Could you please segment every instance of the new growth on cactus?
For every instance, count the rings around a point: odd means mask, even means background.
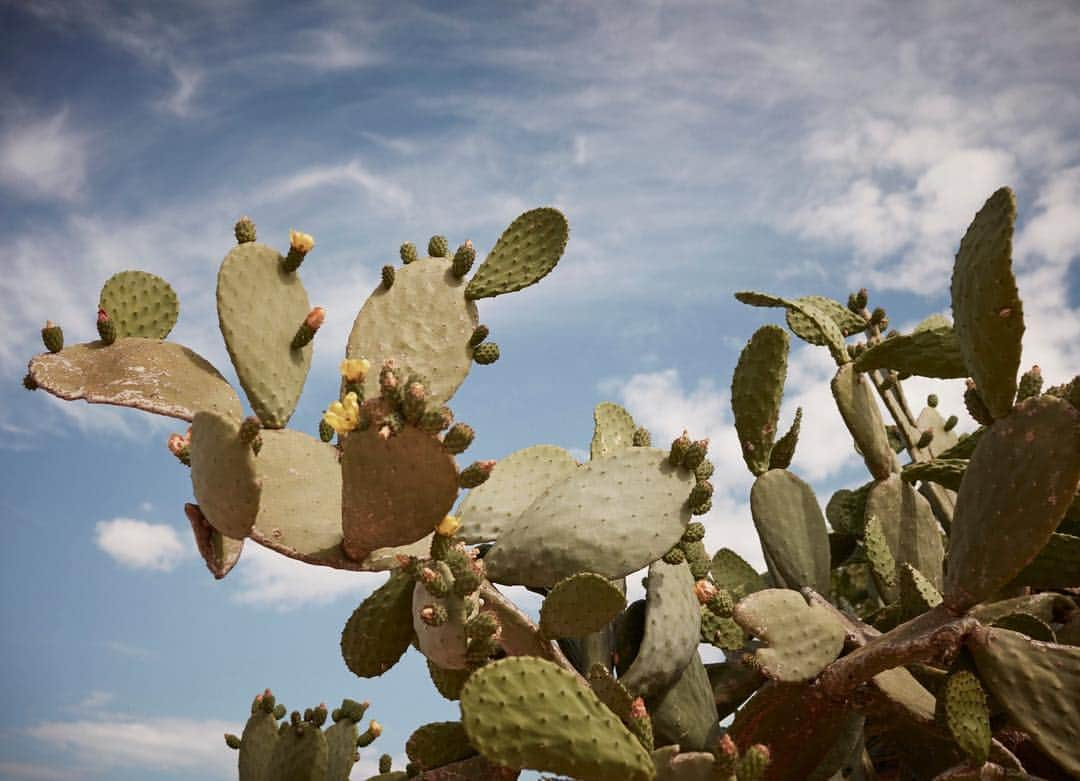
[[[226,577],[248,540],[308,564],[389,575],[348,617],[339,641],[345,666],[362,679],[388,674],[411,646],[424,656],[436,691],[460,705],[461,720],[424,724],[408,738],[406,770],[396,772],[384,754],[376,779],[512,779],[528,768],[587,781],[743,781],[854,778],[1076,778],[1080,772],[1080,380],[1047,388],[1037,365],[1018,378],[1024,311],[1010,266],[1015,196],[1006,188],[991,195],[960,241],[950,288],[953,320],[934,315],[907,333],[888,332],[889,314],[862,289],[840,300],[738,292],[735,298],[749,306],[783,309],[786,328],[767,324],[751,335],[733,372],[731,398],[739,449],[753,480],[748,503],[768,570],[761,573],[728,548],[709,553],[702,521],[715,499],[708,441],[683,434],[661,446],[618,404],[597,405],[588,461],[545,443],[459,468],[456,460],[484,430],[456,421],[447,405],[474,363],[492,364],[500,352],[479,320],[478,300],[523,289],[551,273],[567,245],[568,223],[554,208],[533,209],[513,221],[474,273],[475,246],[434,235],[423,258],[411,241],[400,246],[401,267],[388,266],[356,318],[340,368],[340,391],[318,423],[318,438],[286,427],[306,378],[322,310],[310,308],[298,269],[315,242],[293,231],[287,256],[255,241],[255,225],[245,217],[217,276],[220,329],[254,417],[244,418],[239,398],[212,365],[167,340],[177,308],[152,321],[112,305],[120,286],[167,303],[176,299],[164,280],[126,271],[102,291],[98,344],[67,346],[51,322],[41,332],[48,352],[32,358],[26,384],[65,398],[131,406],[193,423],[167,446],[190,470],[196,502],[185,507],[199,549],[215,577]],[[359,730],[367,704],[347,699],[331,713],[322,705],[289,716],[268,690],[256,698],[242,736],[226,735],[244,781],[347,779],[357,755],[382,731],[376,721]],[[826,349],[837,367],[829,389],[868,473],[866,483],[836,491],[824,506],[795,469],[804,409],[780,426],[790,335]],[[915,415],[903,384],[911,376],[966,380],[965,405],[979,428],[962,438],[933,395]],[[499,588],[522,585],[544,598],[536,623]],[[644,598],[627,603],[627,578],[647,569]],[[723,650],[724,662],[703,663],[701,645]]]

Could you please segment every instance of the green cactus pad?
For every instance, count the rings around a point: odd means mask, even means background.
[[[734,619],[748,632],[765,642],[768,646],[755,651],[753,665],[768,677],[789,682],[807,681],[813,678],[839,655],[843,647],[846,631],[829,610],[819,605],[809,604],[799,592],[783,589],[767,589],[746,597],[735,606]]]
[[[709,737],[718,721],[717,713],[707,673],[699,655],[695,652],[675,683],[658,698],[646,699],[653,726],[656,745],[676,743],[686,751],[701,751],[708,748]]]
[[[184,507],[185,514],[191,524],[197,547],[207,567],[216,579],[222,579],[228,574],[238,561],[243,548],[244,540],[226,537],[216,530],[203,515],[198,505],[186,503]]]
[[[461,690],[472,671],[471,669],[452,670],[440,667],[428,658],[427,665],[431,680],[437,691],[446,699],[452,701],[457,701],[460,697]]]
[[[555,209],[546,207],[528,211],[517,217],[503,233],[474,275],[465,292],[466,297],[471,300],[495,296],[519,290],[536,283],[553,270],[564,252],[568,237],[569,226],[563,214]]]
[[[373,368],[364,379],[365,398],[375,398],[379,393],[379,367],[391,358],[404,377],[413,374],[424,378],[427,386],[429,406],[436,407],[450,399],[467,376],[471,365],[472,349],[468,343],[479,322],[475,304],[466,300],[464,282],[452,274],[445,260],[428,258],[396,270],[394,286],[388,290],[380,285],[369,296],[355,319],[346,348],[346,358],[367,358]]]
[[[968,377],[968,371],[963,359],[958,338],[950,325],[942,328],[928,329],[886,339],[868,348],[855,359],[854,366],[859,373],[880,369],[888,369],[903,373],[926,377],[946,379]]]
[[[696,650],[699,642],[701,619],[701,609],[694,592],[694,580],[686,563],[670,564],[658,559],[649,566],[646,594],[646,614],[644,632],[635,660],[620,678],[621,683],[634,694],[648,698],[659,697],[677,681]]]
[[[898,566],[899,591],[903,616],[907,619],[911,619],[941,604],[942,598],[939,592],[923,573],[906,562]]]
[[[261,487],[258,480],[255,459],[251,446],[240,441],[238,421],[210,412],[197,412],[192,423],[190,454],[193,491],[203,513],[212,526],[224,535],[238,540],[246,537],[255,522],[260,506]]]
[[[722,662],[706,665],[710,682],[720,719],[724,719],[732,713],[766,682],[767,678],[753,666],[743,663],[741,659],[729,658]]]
[[[733,551],[727,548],[721,548],[713,557],[711,568],[713,579],[718,588],[729,591],[736,599],[766,588],[766,583],[753,567]]]
[[[396,570],[383,585],[371,593],[358,607],[346,623],[341,639],[342,656],[349,670],[363,678],[377,677],[393,666],[410,645],[413,636],[412,607],[414,581],[402,572]]]
[[[266,428],[283,428],[292,414],[303,388],[311,362],[312,348],[310,344],[298,349],[291,346],[298,328],[312,308],[298,274],[286,272],[282,267],[282,256],[270,246],[252,242],[235,246],[222,262],[217,278],[217,303],[219,323],[229,354],[252,409]]]
[[[810,297],[793,300],[751,291],[735,292],[735,298],[742,303],[757,307],[782,307],[789,311],[795,311],[801,316],[793,321],[799,326],[800,331],[793,330],[800,337],[812,344],[825,345],[838,365],[842,365],[850,360],[844,340],[844,334],[834,320],[810,301]]]
[[[357,756],[357,740],[360,733],[356,723],[345,715],[325,730],[324,734],[327,746],[327,762],[326,781],[348,781]]]
[[[553,772],[600,781],[652,781],[654,774],[652,761],[635,737],[592,691],[571,673],[552,663],[541,659],[516,657],[491,663],[473,673],[461,692],[461,707],[464,725],[471,744],[491,760],[507,766]]]
[[[778,419],[786,375],[788,348],[788,335],[778,326],[767,325],[758,329],[741,353],[732,378],[731,399],[735,425],[745,462],[751,473],[758,477],[768,470],[771,452],[776,435]]]
[[[565,449],[552,445],[536,445],[516,452],[499,461],[486,482],[470,491],[459,507],[458,515],[462,525],[457,535],[469,544],[498,539],[504,529],[515,521],[547,488],[568,478],[577,471],[578,463]]]
[[[1012,241],[1016,210],[1015,196],[1009,188],[1002,188],[993,194],[975,216],[962,241],[956,256],[951,285],[952,307],[955,330],[969,375],[973,378],[984,402],[995,419],[1006,416],[1012,407],[1016,392],[1024,328],[1023,310],[1012,269]]]
[[[670,466],[667,453],[654,448],[638,447],[621,450],[581,466],[567,479],[550,487],[511,525],[484,558],[490,579],[501,583],[549,587],[565,577],[583,571],[592,571],[610,579],[622,578],[661,557],[678,542],[691,518],[687,500],[694,479],[692,471]],[[633,486],[633,497],[627,500],[624,487]]]
[[[315,725],[305,721],[299,728],[291,726],[281,731],[272,756],[268,781],[326,781],[328,757],[328,747],[324,733]]]
[[[854,313],[843,304],[831,298],[815,295],[810,295],[794,299],[794,303],[802,307],[812,307],[828,317],[835,323],[844,337],[859,333],[866,329],[867,323],[862,317]],[[818,325],[799,309],[787,308],[786,321],[789,328],[806,342],[819,346],[825,346],[825,341]]]
[[[623,592],[604,577],[591,573],[580,573],[559,581],[546,596],[540,611],[540,626],[545,635],[550,638],[583,637],[604,628],[625,606],[626,602]]]
[[[590,454],[593,459],[606,455],[617,449],[633,446],[633,436],[636,429],[636,425],[631,415],[620,405],[610,402],[602,402],[594,408],[594,432],[590,447]]]
[[[965,459],[952,459],[936,458],[930,461],[914,462],[905,466],[901,472],[901,478],[909,484],[918,481],[934,483],[953,491],[958,491],[967,468],[969,462]]]
[[[615,679],[605,664],[599,663],[594,665],[589,669],[587,678],[592,689],[599,699],[617,716],[625,723],[629,717],[634,698],[632,694],[624,687],[620,681]]]
[[[275,747],[278,741],[278,725],[273,715],[258,707],[248,719],[242,734],[238,761],[240,781],[271,781],[272,764]]]
[[[1050,625],[1033,615],[1023,612],[1015,612],[1001,617],[994,621],[991,626],[1006,629],[1023,634],[1030,638],[1043,642],[1052,643],[1057,642],[1056,634]]]
[[[1080,586],[1080,537],[1067,534],[1053,533],[1047,543],[1037,555],[1017,576],[1013,581],[1013,585],[1047,589],[1075,588]]]
[[[910,564],[924,574],[936,588],[941,589],[944,551],[939,525],[927,500],[909,484],[894,474],[885,480],[874,483],[867,494],[865,508],[866,518],[873,514],[881,522],[890,550],[897,564]]]
[[[889,476],[895,464],[895,455],[888,438],[877,402],[870,381],[850,364],[845,364],[839,368],[830,385],[837,407],[863,458],[869,471],[876,479],[881,480]]]
[[[241,403],[234,390],[215,368],[200,356],[182,345],[150,339],[124,338],[105,348],[98,342],[72,345],[56,353],[44,353],[33,358],[29,364],[29,375],[38,387],[64,400],[85,400],[89,403],[123,406],[189,421],[201,410],[208,410],[239,420],[243,414]]]
[[[981,681],[1018,726],[1030,735],[1034,743],[1070,774],[1080,777],[1080,754],[1075,750],[1080,744],[1080,706],[1076,697],[1080,689],[1080,647],[1041,643],[1011,631],[991,628],[980,630],[969,642]]]
[[[801,428],[802,414],[802,407],[798,407],[788,431],[776,441],[770,453],[768,469],[787,469],[790,465],[796,449]]]
[[[151,339],[165,339],[175,326],[179,312],[179,303],[176,293],[164,279],[144,271],[125,271],[116,274],[107,280],[100,293],[99,308],[107,312],[115,326],[118,337],[141,337]]]
[[[406,752],[409,759],[425,770],[439,767],[471,757],[478,752],[469,744],[463,723],[457,721],[426,723],[415,730],[406,742]]]
[[[888,604],[896,601],[899,596],[896,562],[890,548],[884,526],[876,515],[871,514],[867,516],[863,538],[866,558],[870,566],[874,583],[884,601]]]
[[[1011,580],[1030,563],[1049,540],[1076,493],[1080,474],[1080,413],[1069,403],[1045,395],[1024,400],[1008,417],[995,421],[976,446],[958,495],[951,529],[949,563],[944,592],[946,604],[958,612],[986,599]]]
[[[770,470],[757,478],[752,486],[750,501],[751,511],[771,572],[779,576],[788,587],[797,588],[808,586],[821,593],[828,593],[830,586],[830,550],[824,517],[810,486],[787,470]]]
[[[373,426],[365,431],[355,430],[344,438],[341,458],[343,547],[347,555],[360,562],[375,549],[412,543],[428,534],[449,512],[457,496],[457,470],[453,458],[436,438],[411,426],[406,426],[398,433],[384,440]]]

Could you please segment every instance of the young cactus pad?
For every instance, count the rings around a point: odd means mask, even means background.
[[[175,292],[165,280],[155,275],[141,271],[125,271],[112,276],[104,285],[100,293],[99,308],[107,312],[115,326],[118,337],[143,337],[153,339],[165,339],[175,325],[179,314],[179,302]]]

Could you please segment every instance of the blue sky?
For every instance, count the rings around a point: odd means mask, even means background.
[[[313,233],[318,244],[302,270],[312,302],[328,309],[308,384],[291,426],[311,432],[338,385],[334,374],[353,317],[401,242],[444,232],[454,246],[469,237],[483,254],[518,213],[539,205],[557,205],[571,220],[571,238],[561,265],[541,285],[479,307],[503,353],[497,365],[476,368],[452,404],[478,435],[466,458],[496,458],[540,441],[586,451],[596,402],[618,400],[663,441],[685,427],[711,440],[718,492],[707,521],[709,549],[728,545],[761,564],[747,506],[749,484],[732,431],[728,386],[738,350],[758,325],[778,318],[733,301],[735,289],[845,297],[862,285],[901,328],[948,307],[948,280],[955,248],[976,209],[1001,184],[1015,188],[1020,206],[1014,259],[1028,320],[1023,364],[1039,363],[1050,384],[1067,380],[1080,362],[1080,8],[1071,2],[831,3],[638,2],[282,3],[207,0],[140,2],[0,2],[0,228],[8,238],[0,266],[0,520],[6,537],[1,560],[0,779],[227,779],[236,771],[220,733],[239,730],[253,694],[270,685],[291,708],[349,697],[368,699],[385,732],[353,775],[364,779],[381,751],[401,757],[406,736],[420,723],[454,717],[455,707],[435,695],[414,652],[380,681],[358,681],[341,662],[336,639],[351,610],[382,578],[304,567],[250,544],[229,578],[215,583],[198,557],[181,507],[191,496],[189,478],[164,447],[180,422],[26,393],[19,384],[45,318],[62,323],[69,343],[91,340],[99,285],[114,272],[135,267],[165,276],[181,295],[181,319],[171,338],[194,348],[235,381],[216,324],[212,286],[237,216],[251,214],[263,240],[285,249],[290,227]],[[823,504],[832,489],[865,481],[829,396],[830,359],[822,349],[793,347],[783,422],[804,405],[803,437],[792,468],[812,481]],[[957,383],[909,383],[913,399],[933,389],[968,428]]]

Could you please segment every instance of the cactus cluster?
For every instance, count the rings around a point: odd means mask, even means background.
[[[59,327],[48,322],[41,335],[48,351],[32,359],[26,385],[67,398],[130,406],[191,421],[190,433],[170,439],[170,450],[190,467],[196,501],[185,508],[208,568],[220,579],[237,563],[245,538],[311,564],[354,570],[389,570],[388,579],[356,608],[340,635],[343,662],[361,678],[385,675],[412,646],[424,656],[436,691],[461,705],[461,720],[422,725],[407,741],[408,768],[395,772],[384,755],[377,779],[511,779],[527,768],[587,781],[933,778],[1067,778],[1080,776],[1080,381],[1044,389],[1038,366],[1018,377],[1024,312],[1010,264],[1015,197],[1003,188],[977,213],[957,252],[951,288],[952,320],[935,314],[906,334],[888,331],[889,314],[860,289],[844,303],[826,297],[736,293],[743,304],[783,309],[789,331],[809,344],[825,347],[837,365],[831,394],[869,474],[868,483],[836,491],[824,506],[793,469],[804,410],[780,427],[789,332],[770,324],[752,334],[733,371],[731,399],[741,454],[754,479],[748,502],[768,569],[762,574],[727,547],[709,554],[698,517],[711,509],[709,442],[684,433],[663,448],[616,403],[598,404],[588,462],[547,443],[459,469],[455,459],[475,437],[445,406],[475,363],[491,363],[500,353],[479,321],[476,300],[531,286],[555,267],[568,239],[566,221],[555,209],[534,209],[513,222],[469,280],[477,250],[435,235],[425,258],[408,242],[360,311],[346,347],[339,398],[329,405],[316,438],[285,428],[306,378],[321,311],[310,307],[297,270],[315,242],[294,232],[287,257],[255,241],[254,223],[242,219],[218,278],[220,326],[254,417],[243,419],[240,400],[215,369],[189,350],[164,340],[179,308],[165,282],[131,271],[110,280],[101,296],[101,342],[65,347]],[[346,700],[324,732],[325,706],[284,717],[269,692],[257,698],[243,736],[225,738],[238,751],[241,780],[347,778],[356,751],[379,732],[357,728],[365,706]],[[933,397],[914,415],[902,383],[912,375],[967,380],[966,407],[980,428],[960,437]],[[498,586],[523,585],[544,598],[537,623],[508,600]],[[644,598],[627,604],[627,577],[646,569]],[[703,663],[701,644],[724,650],[724,662]]]

